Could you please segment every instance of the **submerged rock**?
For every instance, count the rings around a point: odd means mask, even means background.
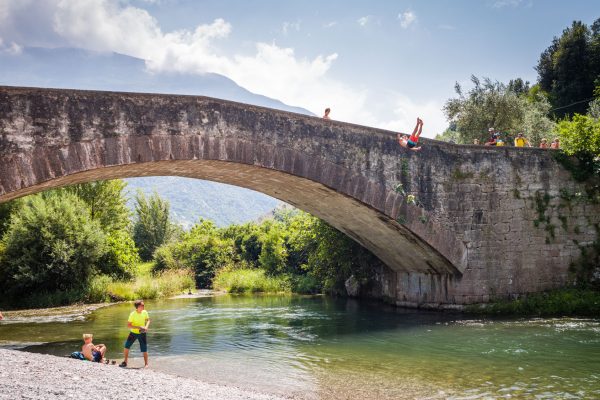
[[[345,282],[345,286],[346,292],[349,297],[358,297],[360,293],[360,284],[356,278],[352,274]]]

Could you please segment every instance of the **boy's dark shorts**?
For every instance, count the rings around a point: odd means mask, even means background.
[[[93,362],[101,362],[102,358],[102,353],[98,351],[92,351],[92,356]]]
[[[136,340],[139,340],[141,352],[143,353],[147,352],[147,341],[146,332],[137,334],[132,332],[130,332],[124,346],[126,349],[130,349],[133,344]]]

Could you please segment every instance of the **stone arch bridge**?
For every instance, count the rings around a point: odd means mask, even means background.
[[[549,150],[460,146],[426,139],[421,153],[400,148],[393,132],[205,97],[8,87],[0,87],[0,202],[52,188],[87,181],[129,177],[167,175],[199,178],[236,185],[265,193],[318,216],[369,249],[388,266],[378,273],[379,295],[400,305],[438,307],[475,303],[562,286],[568,282],[568,266],[581,254],[578,245],[595,239],[595,231],[590,227],[599,220],[600,208],[582,204],[562,205],[560,193],[581,190],[554,160]]]

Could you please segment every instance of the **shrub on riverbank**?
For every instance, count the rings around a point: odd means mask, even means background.
[[[276,276],[267,276],[264,270],[260,269],[223,269],[218,271],[213,281],[213,288],[216,290],[223,290],[232,293],[287,293],[291,292],[291,284],[290,279],[282,275]]]
[[[467,307],[466,311],[473,314],[493,316],[509,315],[514,316],[538,316],[542,317],[557,316],[592,316],[597,317],[600,313],[600,292],[587,289],[561,289],[536,294],[532,294],[520,299],[509,301],[499,301],[490,303],[483,306],[479,305]]]
[[[153,276],[149,275],[138,276],[132,281],[116,280],[108,276],[103,275],[95,277],[91,280],[86,298],[86,300],[93,303],[98,302],[119,301],[140,299],[154,299],[164,297],[168,297],[185,292],[195,288],[193,272],[185,270],[179,270],[175,271],[167,271]]]

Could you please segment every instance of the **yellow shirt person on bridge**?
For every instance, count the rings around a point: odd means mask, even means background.
[[[530,145],[528,141],[524,136],[523,138],[523,133],[518,133],[517,137],[515,139],[514,143],[515,147],[530,147]]]

